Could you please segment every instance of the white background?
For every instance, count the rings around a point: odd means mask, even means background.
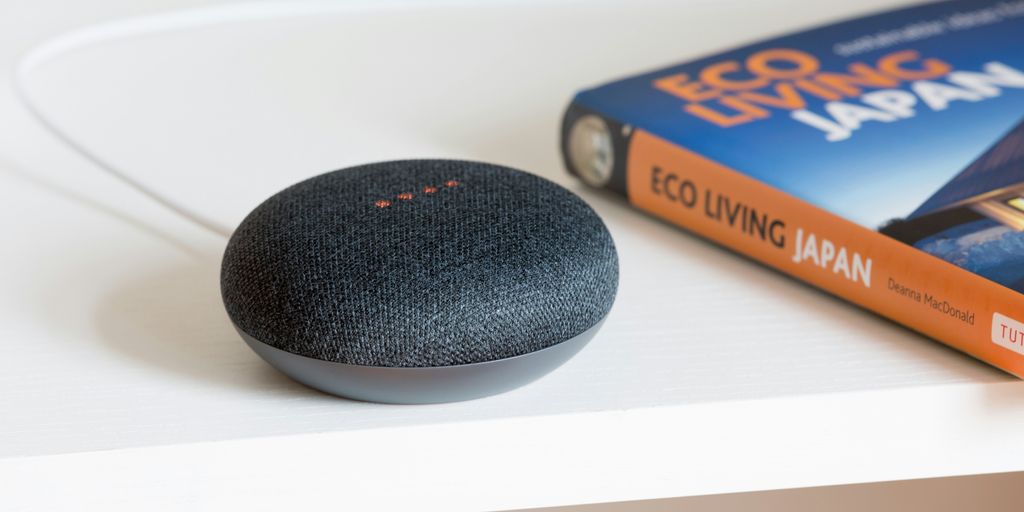
[[[765,269],[582,188],[563,174],[556,150],[558,118],[574,90],[617,76],[901,2],[813,3],[774,1],[441,4],[426,8],[351,2],[233,5],[187,14],[174,28],[113,38],[55,53],[25,72],[27,90],[43,114],[89,151],[224,225],[232,225],[263,197],[302,177],[374,158],[457,156],[515,165],[563,183],[580,193],[605,218],[620,250],[622,282],[617,303],[602,332],[580,355],[555,373],[518,391],[482,400],[428,407],[383,406],[342,400],[311,391],[279,375],[243,347],[222,311],[217,285],[222,238],[195,227],[109,177],[45,129],[19,102],[7,79],[0,86],[0,219],[4,240],[0,254],[0,500],[16,508],[190,508],[328,506],[341,497],[354,508],[498,509],[657,498],[1023,470],[1024,387],[1016,380],[866,312]],[[8,75],[30,49],[69,30],[126,17],[194,6],[202,2],[107,2],[16,2],[0,20],[0,62]],[[188,29],[189,20],[227,20]],[[131,31],[138,21],[102,30]]]

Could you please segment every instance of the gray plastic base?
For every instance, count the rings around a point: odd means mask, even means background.
[[[253,338],[235,326],[240,335],[253,350],[270,364],[293,379],[313,388],[332,394],[363,401],[400,404],[422,404],[460,401],[478,398],[504,392],[532,382],[563,364],[587,344],[603,324],[603,319],[588,330],[571,339],[539,351],[499,360],[455,366],[433,367],[381,367],[353,365],[326,361],[298,355],[278,349]]]

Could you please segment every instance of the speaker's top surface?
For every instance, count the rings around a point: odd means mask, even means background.
[[[610,309],[617,289],[618,265],[613,241],[600,219],[579,197],[550,181],[510,168],[474,162],[439,160],[414,160],[370,164],[320,175],[283,190],[256,208],[233,233],[224,256],[221,279],[222,293],[229,316],[238,328],[257,340],[292,353],[333,362],[384,367],[436,367],[492,361],[536,351],[575,337],[600,321]]]

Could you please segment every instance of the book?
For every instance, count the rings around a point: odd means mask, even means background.
[[[589,185],[623,195],[629,204],[897,322],[1017,376],[1024,377],[1024,53],[1024,1],[953,0],[890,11],[768,40],[583,90],[574,97],[563,118],[561,148],[566,168]]]

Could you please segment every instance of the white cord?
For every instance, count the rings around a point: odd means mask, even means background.
[[[232,234],[231,229],[180,204],[135,179],[128,173],[102,158],[77,141],[44,114],[33,99],[28,86],[27,76],[36,66],[70,49],[101,41],[113,39],[139,33],[148,33],[160,28],[165,28],[158,18],[153,18],[153,22],[113,22],[70,32],[57,37],[35,48],[22,58],[14,71],[13,86],[17,96],[36,120],[61,141],[105,172],[178,215],[203,228],[226,238]],[[165,23],[173,27],[180,20],[172,20],[176,23]]]
[[[60,140],[101,169],[125,184],[177,214],[201,227],[226,238],[230,237],[232,230],[164,196],[140,182],[134,179],[129,175],[103,159],[76,141],[54,123],[45,117],[33,102],[24,83],[24,67],[19,66],[15,73],[14,87],[18,96],[35,119]]]
[[[91,44],[139,35],[215,25],[226,22],[252,21],[313,15],[328,12],[348,12],[372,5],[375,9],[400,9],[416,4],[411,0],[352,0],[345,2],[326,0],[275,2],[271,1],[237,5],[231,4],[184,10],[173,13],[112,21],[75,30],[61,35],[35,48],[22,58],[14,72],[14,87],[17,95],[34,118],[59,139],[105,172],[166,208],[201,227],[227,238],[233,230],[180,204],[139,182],[129,174],[92,152],[47,118],[33,100],[27,86],[26,76],[34,67],[70,50]]]

